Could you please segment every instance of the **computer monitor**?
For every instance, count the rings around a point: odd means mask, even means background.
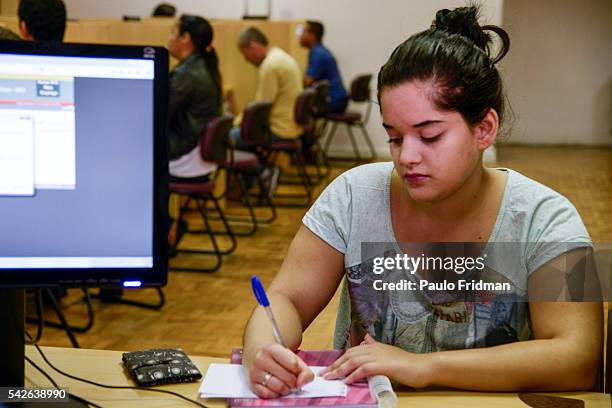
[[[121,46],[0,41],[0,288],[24,288],[57,286],[86,287],[161,286],[167,278],[167,179],[166,134],[168,91],[168,54],[164,48],[137,46]],[[15,329],[4,326],[0,331],[11,332]]]

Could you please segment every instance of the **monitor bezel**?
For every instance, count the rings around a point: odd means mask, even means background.
[[[153,194],[154,207],[152,223],[153,223],[153,262],[151,267],[141,268],[38,268],[0,269],[0,287],[28,288],[49,287],[122,287],[125,281],[139,282],[142,287],[164,286],[167,282],[168,264],[168,248],[167,239],[168,227],[167,206],[169,193],[168,188],[167,141],[168,89],[168,51],[162,47],[142,45],[112,45],[48,42],[11,41],[0,41],[0,54],[8,54],[97,58],[140,59],[154,61],[154,105]]]

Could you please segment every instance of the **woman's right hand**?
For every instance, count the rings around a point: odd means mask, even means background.
[[[314,380],[314,374],[310,368],[295,353],[279,344],[274,343],[267,346],[258,351],[251,362],[248,370],[250,386],[253,391],[261,398],[267,399],[280,397],[287,394],[292,390],[299,389],[310,382]]]

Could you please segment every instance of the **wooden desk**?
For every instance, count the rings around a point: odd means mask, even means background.
[[[48,347],[43,347],[46,356],[55,366],[71,374],[109,385],[133,385],[126,377],[121,361],[121,351],[109,351]],[[35,348],[28,346],[25,353],[42,368],[61,386],[68,387],[72,393],[104,407],[132,407],[143,406],[149,408],[175,406],[195,406],[176,397],[144,391],[104,389],[69,379],[55,372],[44,362]],[[527,407],[514,393],[479,393],[455,391],[413,391],[399,393],[399,407],[488,407]],[[609,408],[611,403],[609,394],[591,393],[565,393],[556,395],[585,400],[585,408]],[[26,361],[26,387],[50,387],[49,381]],[[163,386],[158,388],[174,391],[194,400],[198,395],[199,383],[184,384]],[[227,362],[228,359],[192,356],[193,360],[204,374],[211,362]],[[206,400],[205,405],[212,407],[225,407],[225,402],[218,400]]]

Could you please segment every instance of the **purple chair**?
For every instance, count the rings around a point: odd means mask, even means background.
[[[320,80],[313,83],[311,87],[315,92],[315,99],[313,105],[312,114],[315,119],[321,118],[325,118],[329,112],[329,107],[330,99],[328,94],[329,88],[329,80]]]
[[[243,118],[241,124],[241,138],[258,146],[265,147],[269,144],[271,135],[269,125],[269,118],[272,105],[272,101],[252,101],[245,109],[243,113]]]
[[[179,247],[177,252],[200,254],[210,254],[215,255],[215,262],[213,266],[207,267],[194,267],[172,266],[171,269],[183,271],[214,272],[222,265],[222,255],[227,255],[234,251],[237,245],[236,239],[218,202],[218,197],[215,197],[214,192],[216,183],[214,179],[202,183],[170,182],[170,192],[176,194],[188,197],[180,209],[180,218],[182,219],[184,213],[192,200],[196,202],[197,208],[204,224],[204,229],[200,230],[189,229],[186,234],[195,234],[204,233],[209,236],[213,249],[185,248]],[[223,116],[211,120],[200,138],[201,155],[203,160],[216,163],[221,166],[227,159],[227,142],[229,130],[232,125],[232,116]],[[216,232],[211,228],[207,206],[208,201],[212,202],[215,210],[224,227],[223,234],[228,235],[231,241],[230,247],[226,249],[221,249],[216,238]]]
[[[303,153],[313,158],[317,173],[314,182],[319,183],[323,178],[328,176],[331,170],[331,166],[328,160],[326,153],[322,147],[320,141],[325,133],[328,122],[327,117],[329,109],[329,97],[328,93],[329,85],[329,81],[325,80],[321,80],[314,83],[311,87],[315,92],[315,96],[312,110],[313,122],[313,126],[311,134],[305,134],[306,143],[309,147],[308,152]],[[325,171],[321,172],[321,164],[325,167]]]
[[[357,162],[363,161],[352,130],[354,126],[360,128],[365,140],[369,147],[370,151],[370,157],[364,159],[365,161],[376,160],[376,152],[371,140],[366,130],[365,125],[369,120],[371,109],[371,96],[370,85],[372,74],[365,74],[357,77],[351,82],[349,100],[354,102],[361,103],[365,102],[367,105],[364,117],[360,112],[348,111],[344,113],[328,113],[327,120],[333,123],[332,127],[326,141],[324,150],[327,155],[332,140],[335,134],[338,124],[344,124],[348,132],[349,139],[353,149],[354,157]]]
[[[236,216],[227,216],[228,220],[237,223],[241,223],[250,227],[245,231],[235,231],[235,235],[246,236],[252,235],[258,230],[258,225],[271,223],[277,216],[275,207],[267,193],[267,189],[260,177],[256,179],[260,189],[265,194],[260,194],[263,204],[269,208],[270,214],[266,217],[257,217],[246,183],[245,176],[256,174],[259,162],[258,156],[254,152],[235,150],[230,144],[226,160],[219,165],[228,172],[228,185],[227,190],[231,190],[231,181],[237,180],[240,191],[240,198],[250,214],[246,217]],[[245,108],[241,125],[241,138],[255,145],[255,149],[265,155],[270,142],[270,133],[268,123],[269,114],[272,106],[271,101],[254,101]]]
[[[274,162],[281,151],[288,154],[296,165],[299,184],[304,188],[304,193],[299,194],[276,194],[274,198],[288,199],[292,202],[275,203],[276,205],[287,206],[306,206],[310,204],[312,196],[313,184],[306,167],[306,162],[303,154],[301,141],[298,137],[297,139],[288,139],[279,141],[275,141],[270,144],[270,152],[269,161]],[[312,113],[315,97],[315,91],[312,89],[306,89],[297,96],[294,113],[296,123],[300,124],[304,129],[305,134],[313,133],[314,129],[314,122]]]

